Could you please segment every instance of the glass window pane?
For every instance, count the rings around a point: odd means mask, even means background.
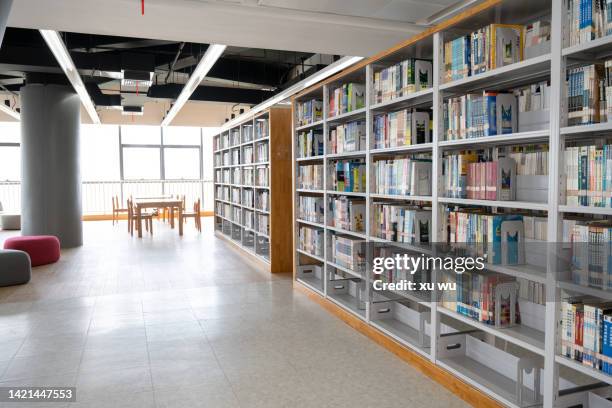
[[[126,125],[128,126],[121,126],[121,134],[122,144],[154,144],[159,145],[161,142],[161,132],[159,126]]]
[[[213,134],[205,134],[203,137],[203,180],[213,180],[213,157],[211,153],[213,149],[212,141],[213,141]]]
[[[20,147],[14,146],[0,146],[0,181],[20,181],[21,177],[21,166]]]
[[[20,132],[21,130],[19,122],[0,122],[0,143],[20,143]]]
[[[167,180],[186,179],[200,179],[200,168],[199,149],[191,148],[164,148],[165,172],[165,177]]]
[[[195,127],[170,126],[163,128],[164,145],[200,145],[200,127]]]
[[[83,181],[113,181],[120,180],[119,149],[118,126],[106,125],[81,125],[81,172]]]
[[[124,178],[127,180],[151,180],[160,179],[160,148],[133,148],[127,147],[123,149],[123,158]]]

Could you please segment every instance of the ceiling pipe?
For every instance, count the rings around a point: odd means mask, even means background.
[[[180,45],[171,65],[170,64],[169,70],[166,76],[164,83],[167,83],[169,78],[170,77],[179,58],[185,45],[185,42],[182,42]]]

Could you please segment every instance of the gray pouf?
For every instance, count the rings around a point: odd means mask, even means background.
[[[0,250],[0,287],[24,284],[29,283],[31,276],[31,264],[29,255],[23,251],[13,250]]]
[[[12,214],[4,213],[0,215],[0,229],[5,230],[21,230],[21,214]]]

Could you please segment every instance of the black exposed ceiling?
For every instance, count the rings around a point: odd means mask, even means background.
[[[147,98],[176,99],[181,91],[184,83],[207,48],[208,44],[185,43],[170,41],[70,33],[61,33],[64,41],[95,104],[99,106],[120,105],[118,74],[123,70],[147,71],[156,73],[152,86],[148,89]],[[202,85],[193,93],[191,100],[226,102],[245,104],[256,104],[268,98],[278,91],[294,83],[303,77],[290,78],[291,72],[313,54],[300,52],[228,47],[206,77],[226,81],[223,83],[216,82],[214,86]],[[18,92],[24,81],[61,81],[63,73],[51,52],[37,30],[7,28],[0,52],[0,91]],[[310,74],[324,66],[303,66]],[[237,86],[236,81],[244,84]]]

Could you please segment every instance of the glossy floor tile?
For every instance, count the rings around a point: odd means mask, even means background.
[[[187,225],[182,239],[165,224],[156,225],[155,236],[140,239],[128,236],[124,223],[114,226],[109,222],[86,222],[84,247],[63,251],[60,263],[33,269],[33,280],[27,285],[0,289],[0,386],[77,386],[77,402],[66,404],[0,404],[0,407],[133,407],[146,408],[211,407],[217,408],[288,407],[431,407],[458,408],[466,405],[445,389],[355,331],[292,288],[290,277],[271,275],[247,260],[228,243],[213,236],[211,219],[205,219],[203,234],[196,233],[192,225]],[[0,232],[0,243],[15,232]]]

